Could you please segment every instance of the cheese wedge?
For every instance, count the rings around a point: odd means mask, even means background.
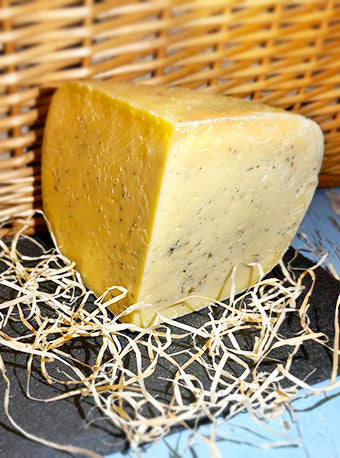
[[[233,280],[238,293],[259,279],[260,266],[266,274],[279,261],[296,232],[314,193],[323,154],[323,136],[317,124],[301,116],[254,102],[190,90],[108,82],[73,82],[62,85],[54,95],[45,129],[42,163],[42,184],[44,209],[52,231],[63,253],[76,263],[86,285],[99,295],[112,285],[121,285],[128,289],[127,298],[112,306],[113,313],[119,313],[129,305],[138,302],[152,305],[126,315],[121,319],[143,326],[162,320],[162,316],[174,318],[203,307],[208,301],[200,298],[184,300],[181,304],[171,304],[189,295],[198,295],[215,299],[227,299]]]

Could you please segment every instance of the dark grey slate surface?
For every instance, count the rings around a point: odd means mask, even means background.
[[[63,444],[70,444],[91,449],[103,455],[126,449],[126,442],[120,431],[107,420],[102,418],[97,409],[93,409],[93,403],[88,399],[73,398],[50,403],[28,400],[25,394],[26,382],[26,356],[0,346],[1,354],[6,364],[7,372],[11,382],[11,413],[14,419],[29,432]],[[311,305],[309,313],[311,329],[325,332],[332,343],[334,336],[333,324],[335,304],[340,288],[340,283],[321,267],[316,270],[317,279],[315,288],[310,300]],[[47,458],[69,456],[68,454],[54,450],[25,438],[11,426],[3,411],[3,402],[0,406],[0,457],[25,458]],[[291,371],[301,378],[308,377],[308,383],[315,383],[329,378],[332,364],[332,353],[325,348],[312,342],[305,342],[297,354]],[[149,388],[166,399],[172,395],[169,391],[170,384],[162,379],[172,377],[171,368],[164,364],[157,366],[157,371],[148,381]],[[63,391],[59,388],[46,384],[38,371],[34,370],[31,386],[33,394],[40,398],[50,397]],[[90,362],[93,358],[96,341],[92,339],[75,343],[68,349],[77,357]],[[182,317],[181,320],[197,327],[207,319],[207,309]],[[280,332],[285,336],[293,335],[298,326],[298,319],[290,318],[283,323]],[[208,387],[209,381],[201,366],[192,366],[192,370]],[[312,263],[299,254],[293,263],[297,267],[309,267]],[[283,360],[288,352],[283,348],[270,355]],[[0,400],[3,400],[5,384],[0,376]],[[7,291],[0,285],[0,302],[6,297]],[[294,250],[290,249],[285,256],[286,260],[292,258]],[[96,420],[85,428],[85,419]],[[187,357],[185,354],[178,357],[178,361],[184,362]],[[274,275],[279,276],[279,269],[274,270]],[[48,245],[48,236],[42,239]],[[218,306],[215,310],[216,314],[220,313]],[[133,361],[129,360],[126,364],[132,365]],[[175,343],[171,349],[176,352]],[[241,345],[246,345],[246,341],[241,341]]]

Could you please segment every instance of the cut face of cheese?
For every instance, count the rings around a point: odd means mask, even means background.
[[[266,273],[279,261],[296,232],[314,193],[323,153],[323,136],[317,124],[303,117],[253,102],[188,90],[122,83],[76,82],[63,84],[55,94],[49,112],[44,136],[42,168],[43,203],[46,216],[62,252],[75,262],[87,286],[99,295],[112,285],[120,285],[128,289],[128,297],[112,306],[113,313],[119,313],[129,305],[140,302],[152,305],[126,315],[121,319],[143,326],[162,320],[162,316],[174,318],[203,307],[208,300],[196,297],[171,305],[187,296],[198,295],[214,299],[228,298],[233,281],[238,293],[259,280],[261,269]]]

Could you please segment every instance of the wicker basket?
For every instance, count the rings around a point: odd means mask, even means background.
[[[326,152],[320,179],[320,186],[340,185],[340,1],[288,0],[140,0],[2,0],[0,11],[1,31],[0,116],[0,220],[6,222],[0,231],[4,233],[21,224],[23,219],[32,209],[41,207],[40,164],[41,143],[45,117],[53,90],[60,82],[72,79],[96,78],[136,79],[151,83],[172,84],[252,98],[309,116],[320,124],[325,134]],[[43,221],[36,217],[32,222],[30,233],[42,229]]]

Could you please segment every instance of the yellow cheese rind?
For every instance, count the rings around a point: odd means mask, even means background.
[[[121,82],[113,83],[94,81],[90,83],[92,90],[103,91],[114,99],[118,99],[126,101],[129,105],[142,110],[146,109],[150,112],[164,119],[168,120],[171,124],[188,123],[195,121],[204,121],[229,118],[234,116],[238,116],[260,115],[264,113],[284,113],[283,110],[252,101],[214,94],[209,94],[184,88],[177,88],[166,86],[131,85],[131,83]]]
[[[44,211],[63,253],[75,262],[86,284],[98,295],[113,284],[125,286],[129,291],[127,299],[116,305],[115,312],[119,312],[123,306],[135,302],[138,294],[147,249],[151,238],[152,226],[166,158],[169,139],[173,128],[170,124],[151,115],[147,111],[137,110],[121,100],[114,100],[104,92],[93,90],[90,86],[71,83],[62,86],[55,95],[50,108],[45,131],[42,164],[42,178]]]
[[[315,189],[323,152],[323,138],[318,126],[306,118],[256,103],[186,90],[110,83],[87,82],[65,84],[56,92],[49,114],[44,138],[42,175],[44,208],[58,243],[66,255],[75,261],[86,283],[98,295],[114,284],[128,287],[129,293],[126,301],[112,309],[116,313],[129,304],[139,301],[154,304],[122,318],[145,327],[162,316],[173,318],[205,306],[205,300],[197,299],[170,306],[176,301],[188,295],[197,294],[215,299],[223,299],[229,296],[233,271],[237,292],[247,288],[259,278],[259,263],[266,273],[276,264],[289,245],[306,211]]]

